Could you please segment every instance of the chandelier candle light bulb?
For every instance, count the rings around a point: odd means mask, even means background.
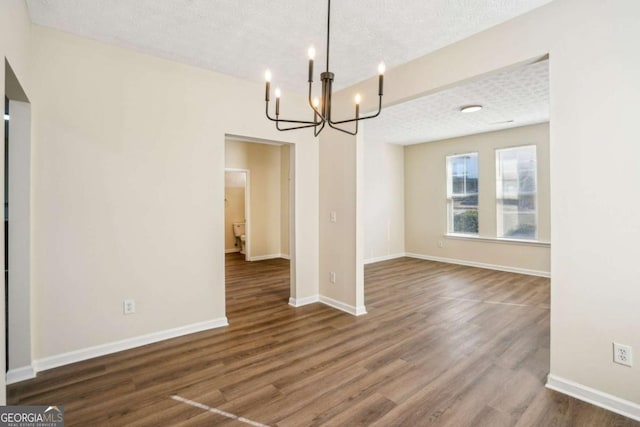
[[[270,87],[271,77],[272,79],[271,71],[267,69],[265,72],[266,87],[265,92],[265,101],[268,102],[269,102],[270,98]]]
[[[308,70],[308,83],[312,83],[313,81],[313,68],[314,60],[316,52],[314,47],[312,45],[308,50],[309,63]]]
[[[384,75],[386,68],[384,62],[382,62],[378,65],[379,81],[379,96],[383,96],[383,85]]]
[[[279,116],[280,104],[281,92],[280,88],[276,88],[275,92],[276,100],[276,116]]]

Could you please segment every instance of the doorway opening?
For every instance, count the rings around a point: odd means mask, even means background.
[[[227,135],[225,142],[225,194],[224,209],[226,313],[230,323],[253,317],[256,311],[251,308],[258,302],[262,304],[288,304],[292,294],[295,261],[293,246],[294,219],[293,210],[294,168],[293,157],[294,145]]]
[[[225,168],[225,254],[234,253],[239,253],[246,260],[249,252],[247,248],[249,243],[249,227],[247,221],[248,216],[247,213],[250,206],[249,179],[250,170],[244,169]]]

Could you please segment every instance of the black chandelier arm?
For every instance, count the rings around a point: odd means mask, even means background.
[[[281,119],[277,118],[275,119],[271,118],[271,120],[277,123],[287,123],[302,124],[306,125],[302,127],[310,127],[317,126],[321,124],[321,122],[307,121],[295,120]]]
[[[302,126],[305,127],[319,126],[322,122],[311,121],[293,120],[283,119],[279,119],[276,115],[276,118],[271,117],[269,114],[268,104],[268,100],[266,103],[266,107],[265,112],[268,119],[277,123],[279,122],[286,123],[291,123],[304,124],[309,126]],[[289,129],[285,129],[283,130],[287,130]]]
[[[276,120],[276,129],[280,131],[285,131],[301,129],[313,127],[315,127],[319,124],[317,123],[304,125],[291,127],[289,128],[280,128],[280,122],[284,122],[287,123],[292,121],[278,120]]]
[[[379,98],[379,102],[378,111],[374,114],[367,116],[362,117],[358,117],[351,119],[344,120],[338,121],[333,121],[329,120],[329,124],[332,125],[336,125],[353,122],[356,122],[373,118],[378,117],[381,112],[382,100],[382,95],[380,95]]]
[[[354,136],[357,134],[358,130],[358,120],[353,119],[355,120],[349,120],[351,121],[355,121],[355,127],[354,131],[349,131],[341,128],[335,125],[337,124],[329,121],[327,122],[331,128],[342,132],[350,135]]]
[[[324,128],[326,123],[328,123],[324,120],[323,119],[322,124],[319,129],[315,128],[314,129],[314,137],[317,137]]]

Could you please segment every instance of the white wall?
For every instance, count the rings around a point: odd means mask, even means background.
[[[263,116],[263,86],[45,28],[33,26],[33,135],[34,139],[33,210],[33,293],[34,355],[39,368],[53,366],[90,353],[94,347],[183,327],[216,324],[225,317],[224,275],[224,199],[225,133],[296,143],[296,177],[300,185],[296,199],[297,226],[306,231],[296,246],[297,257],[305,260],[305,268],[297,269],[294,281],[298,295],[317,295],[317,145],[304,134],[288,135],[278,132]],[[137,314],[125,316],[121,313],[124,298],[135,298]]]
[[[543,7],[387,72],[385,79],[385,105],[393,105],[508,66],[550,54],[550,104],[551,260],[551,386],[599,402],[616,402],[640,418],[640,364],[630,368],[612,364],[612,340],[631,345],[638,352],[640,348],[640,295],[638,291],[637,242],[640,238],[640,224],[637,220],[640,202],[638,195],[640,146],[637,142],[636,105],[640,95],[640,50],[636,47],[640,36],[640,2],[629,0],[602,2],[598,0],[556,0]],[[327,133],[320,142],[328,147],[321,156],[321,178],[327,176],[333,167],[356,168],[357,154],[351,154],[345,162],[339,147],[354,141]],[[336,233],[324,236],[321,245],[321,268],[325,268],[325,260],[334,260],[333,253],[356,247],[355,234]],[[321,222],[333,201],[347,200],[356,187],[355,176],[347,176],[348,180],[321,191]],[[354,92],[366,93],[376,82],[371,79],[334,95],[334,105],[348,101]],[[351,276],[344,279],[351,290],[342,290],[341,295],[355,294],[358,263],[354,261]],[[345,203],[341,214],[347,223],[359,217],[356,207]],[[371,99],[360,107],[365,111],[373,108]],[[334,192],[330,199],[322,196]]]
[[[405,224],[404,201],[405,188],[404,171],[404,148],[398,145],[385,143],[372,143],[367,140],[365,127],[364,140],[364,210],[364,259],[369,262],[405,254]]]
[[[30,23],[26,2],[19,0],[5,0],[0,3],[0,59],[8,61],[16,75],[24,91],[30,94]],[[0,316],[0,366],[5,366],[5,323],[4,316]],[[0,99],[4,100],[5,92],[5,65],[0,63]],[[4,375],[0,375],[0,406],[6,403],[5,379]],[[4,314],[4,298],[0,298],[0,311]],[[4,156],[1,155],[0,168],[4,169]],[[4,188],[4,174],[0,179],[0,188]],[[0,233],[0,238],[4,240],[4,228]],[[0,249],[4,258],[4,246]]]
[[[249,225],[247,238],[249,250],[248,256],[249,260],[255,258],[260,259],[278,257],[283,253],[283,241],[286,242],[287,250],[289,237],[288,222],[286,230],[282,230],[282,216],[289,216],[288,199],[283,210],[283,175],[288,176],[289,162],[287,158],[283,165],[283,150],[289,153],[288,147],[284,146],[231,140],[226,141],[226,157],[225,164],[227,168],[245,169],[249,170],[249,210],[248,217]],[[288,190],[288,178],[285,184]]]
[[[546,123],[420,144],[405,147],[406,253],[433,259],[445,259],[453,262],[472,263],[510,270],[545,275],[550,274],[550,250],[548,246],[496,241],[496,172],[495,149],[526,145],[536,145],[538,173],[538,239],[542,242],[550,242],[549,167],[549,125]],[[446,156],[477,151],[479,168],[479,236],[493,241],[453,238],[447,238],[446,167]],[[443,242],[443,247],[438,247],[438,242]]]
[[[30,296],[31,224],[31,166],[31,116],[29,103],[17,101],[10,101],[9,111],[11,117],[9,131],[9,280],[9,371],[6,378],[10,382],[32,376],[31,363],[31,300]]]

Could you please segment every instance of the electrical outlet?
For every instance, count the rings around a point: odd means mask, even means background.
[[[331,211],[330,214],[330,222],[335,223],[337,222],[337,215],[336,211]]]
[[[335,284],[336,282],[336,273],[334,272],[330,272],[330,278],[329,276],[330,283],[331,283]]]
[[[442,240],[438,240],[437,245],[439,248],[443,248],[444,246],[444,241]]]
[[[135,312],[135,300],[131,299],[127,300],[123,300],[123,314],[127,315],[130,314],[134,314]]]
[[[613,342],[613,359],[614,363],[615,363],[631,367],[633,363],[632,356],[632,347],[630,346]]]

